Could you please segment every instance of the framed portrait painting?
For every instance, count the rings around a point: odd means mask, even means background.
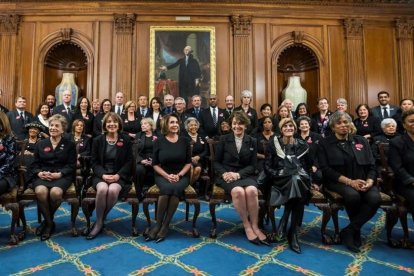
[[[206,99],[211,94],[216,95],[216,73],[215,40],[215,28],[208,26],[150,26],[150,77],[149,94],[150,98],[156,96],[162,99],[166,94],[170,94],[176,97],[183,97],[188,103],[192,96],[197,94]]]

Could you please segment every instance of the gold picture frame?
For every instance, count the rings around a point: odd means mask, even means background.
[[[216,95],[216,70],[215,27],[209,26],[150,26],[150,71],[149,94],[150,98],[157,96],[161,98],[167,94],[171,94],[175,97],[180,96],[184,98],[188,103],[191,98],[191,95],[198,94],[207,99],[209,95]],[[184,49],[191,46],[190,54],[186,57]],[[199,66],[199,73],[197,68]]]

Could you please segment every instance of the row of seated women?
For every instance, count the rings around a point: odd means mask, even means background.
[[[319,141],[318,151],[309,149],[310,139],[295,138],[297,128],[293,118],[285,118],[279,121],[280,136],[263,134],[270,143],[264,155],[263,169],[269,180],[263,189],[267,190],[270,204],[286,206],[278,232],[282,238],[286,233],[291,248],[296,252],[301,251],[297,236],[297,232],[304,206],[309,201],[312,179],[318,170],[322,172],[324,182],[329,189],[342,195],[350,223],[340,234],[344,243],[351,251],[358,252],[361,244],[360,229],[375,214],[380,201],[378,188],[374,184],[376,177],[375,162],[368,141],[363,137],[351,134],[351,119],[347,113],[337,111],[330,117],[329,125],[333,134]],[[137,169],[145,172],[153,170],[161,195],[158,202],[157,223],[145,239],[163,241],[184,189],[190,182],[189,172],[192,164],[197,164],[202,158],[191,158],[191,140],[180,134],[179,118],[175,114],[165,116],[161,129],[162,135],[154,135],[153,120],[143,120],[139,139],[141,143]],[[256,139],[246,134],[250,121],[244,112],[233,112],[230,118],[231,133],[219,137],[214,163],[215,183],[232,195],[234,206],[240,215],[248,240],[256,244],[269,244],[269,240],[258,227],[258,185],[256,180],[258,153]],[[53,115],[49,120],[50,137],[35,144],[32,167],[33,181],[40,211],[44,219],[36,232],[46,241],[54,230],[53,216],[60,204],[64,193],[74,179],[77,160],[75,142],[65,137],[66,121],[63,116]],[[130,175],[133,159],[131,139],[122,133],[122,123],[120,117],[110,111],[103,119],[102,127],[104,134],[94,138],[91,152],[94,177],[92,183],[97,191],[96,206],[96,221],[86,239],[93,239],[102,231],[105,217],[115,204],[118,198],[132,183]],[[411,212],[413,211],[414,169],[412,159],[414,147],[414,109],[404,112],[402,119],[406,132],[403,136],[391,140],[390,163],[400,181],[396,182],[397,190],[407,198]],[[0,112],[0,165],[1,171],[0,192],[5,193],[14,186],[16,177],[14,167],[9,164],[16,156],[16,146],[7,118]],[[290,226],[287,234],[284,230],[290,216]],[[299,126],[306,125],[306,120],[301,120]]]

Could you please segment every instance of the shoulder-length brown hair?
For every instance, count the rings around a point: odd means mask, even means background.
[[[121,133],[123,128],[122,129],[122,125],[123,127],[121,118],[117,113],[113,112],[107,112],[103,118],[102,123],[102,127],[103,133],[107,134],[106,124],[109,118],[110,118],[118,123],[118,133]]]
[[[0,138],[3,138],[12,133],[12,131],[9,120],[4,112],[0,112],[0,124],[2,127],[0,131]]]

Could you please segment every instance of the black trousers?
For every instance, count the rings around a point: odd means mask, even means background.
[[[364,192],[358,191],[347,185],[340,183],[329,183],[328,189],[335,192],[339,194],[343,197],[344,205],[350,221],[350,226],[356,230],[360,230],[362,226],[372,218],[375,214],[380,205],[381,200],[379,190],[377,186],[371,187],[368,191]]]
[[[404,186],[400,185],[396,187],[397,193],[398,193],[405,198],[408,205],[408,209],[410,213],[414,214],[414,186],[410,185],[406,185]]]
[[[0,182],[0,195],[7,193],[9,189],[9,185],[7,181],[5,179],[1,179]]]

